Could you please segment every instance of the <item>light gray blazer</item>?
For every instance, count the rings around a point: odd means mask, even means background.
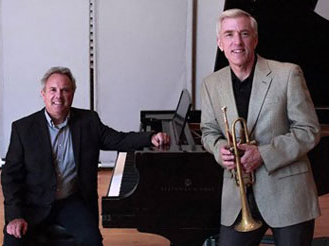
[[[299,66],[289,63],[282,63],[258,57],[253,82],[249,105],[247,125],[252,139],[256,140],[264,163],[255,173],[256,181],[253,187],[256,202],[260,212],[266,222],[272,227],[283,227],[303,222],[315,218],[320,215],[316,188],[307,154],[320,140],[320,128],[313,104],[302,72]],[[225,126],[221,108],[227,105],[227,115],[230,127],[232,123],[238,116],[232,85],[230,67],[226,67],[207,77],[202,84],[201,95],[202,110],[201,125],[203,143],[206,150],[213,154],[218,163],[222,165],[220,154],[220,148],[228,143],[225,139]],[[229,170],[225,170],[223,185],[221,223],[227,226],[232,225],[236,219],[241,209],[240,195]]]

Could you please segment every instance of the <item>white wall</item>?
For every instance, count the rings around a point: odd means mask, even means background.
[[[193,16],[193,0],[138,0],[99,0],[96,7],[97,19],[96,41],[97,49],[96,60],[97,74],[96,97],[97,103],[96,107],[104,123],[121,130],[139,130],[139,111],[147,109],[175,109],[180,93],[183,88],[191,90],[192,30],[192,18],[197,18],[197,25],[194,30],[197,34],[196,46],[196,92],[197,108],[199,103],[199,88],[203,77],[212,72],[216,54],[216,43],[215,26],[219,10],[223,10],[223,1],[213,0],[202,1],[197,0],[197,16]],[[101,160],[108,162],[115,158],[115,153],[101,152]]]
[[[3,114],[3,73],[2,69],[3,65],[3,54],[2,56],[3,50],[2,39],[1,37],[3,36],[2,31],[2,20],[0,15],[0,21],[1,19],[0,26],[0,168],[3,164],[3,163],[1,159],[3,154],[2,148],[3,149],[4,147],[2,131],[1,128],[2,130],[3,121],[2,123],[1,117]],[[0,1],[0,13],[2,13],[2,1]]]
[[[1,0],[1,45],[1,92],[0,96],[1,100],[0,117],[0,150],[1,159],[5,156],[9,140],[11,128],[11,122],[40,109],[44,106],[40,95],[41,86],[39,81],[48,68],[59,65],[70,67],[77,80],[78,88],[77,92],[75,96],[74,105],[79,107],[89,108],[89,58],[88,54],[89,34],[89,0],[72,0],[68,1],[64,0],[49,1],[39,0]]]
[[[188,0],[138,0],[103,0],[98,3],[97,32],[97,107],[102,119],[114,127],[124,130],[138,130],[139,124],[139,111],[143,109],[174,109],[182,88],[191,87],[187,83],[187,54],[186,44],[192,40],[186,36],[188,11]]]
[[[96,34],[97,52],[96,60],[97,64],[97,84],[96,88],[97,110],[105,123],[117,129],[127,131],[132,130],[139,131],[140,110],[151,109],[175,109],[180,93],[183,88],[191,89],[189,60],[191,60],[191,50],[189,49],[191,41],[191,5],[192,1],[188,0],[138,0],[99,0],[97,6],[97,30]],[[106,153],[102,153],[101,159],[108,161],[115,159]]]
[[[223,10],[224,6],[224,0],[208,0],[206,1],[202,0],[198,0],[197,23],[197,36],[196,63],[196,89],[195,93],[196,97],[196,109],[200,109],[200,87],[203,79],[208,75],[214,71],[214,67],[216,55],[217,48],[216,39],[216,24],[219,14]]]

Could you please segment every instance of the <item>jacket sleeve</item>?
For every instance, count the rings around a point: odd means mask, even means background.
[[[23,148],[17,128],[13,122],[9,148],[6,157],[6,161],[3,167],[2,166],[1,180],[4,198],[4,205],[5,217],[6,223],[16,218],[23,218],[24,190],[25,175],[24,162],[24,152]]]
[[[203,82],[201,89],[201,123],[202,139],[203,145],[207,151],[213,154],[217,162],[222,166],[222,161],[220,153],[220,150],[222,147],[228,145],[226,139],[222,132],[216,119],[212,102],[205,82]]]
[[[146,147],[151,146],[151,138],[154,133],[152,132],[124,132],[118,131],[103,124],[100,119],[96,112],[94,116],[95,123],[97,126],[100,138],[100,149],[105,150],[129,151],[137,150]]]

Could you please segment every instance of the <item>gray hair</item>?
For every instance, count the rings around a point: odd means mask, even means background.
[[[45,86],[47,81],[51,75],[56,74],[60,74],[65,75],[70,79],[72,86],[74,92],[76,89],[76,81],[71,72],[69,68],[65,67],[52,67],[45,73],[46,74],[42,77],[41,82],[43,89],[45,89]]]
[[[224,10],[226,11],[222,12],[218,19],[216,29],[217,33],[217,37],[219,37],[220,33],[221,25],[222,21],[226,18],[234,18],[244,16],[248,18],[249,18],[252,29],[253,29],[256,36],[257,38],[258,34],[258,26],[257,22],[254,17],[253,17],[248,13],[247,12],[240,9],[230,9],[228,10]]]

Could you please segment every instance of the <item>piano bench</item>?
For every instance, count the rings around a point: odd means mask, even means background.
[[[74,239],[62,226],[54,224],[55,225],[50,225],[46,228],[42,232],[38,234],[33,236],[29,241],[28,246],[76,246],[77,244]]]

